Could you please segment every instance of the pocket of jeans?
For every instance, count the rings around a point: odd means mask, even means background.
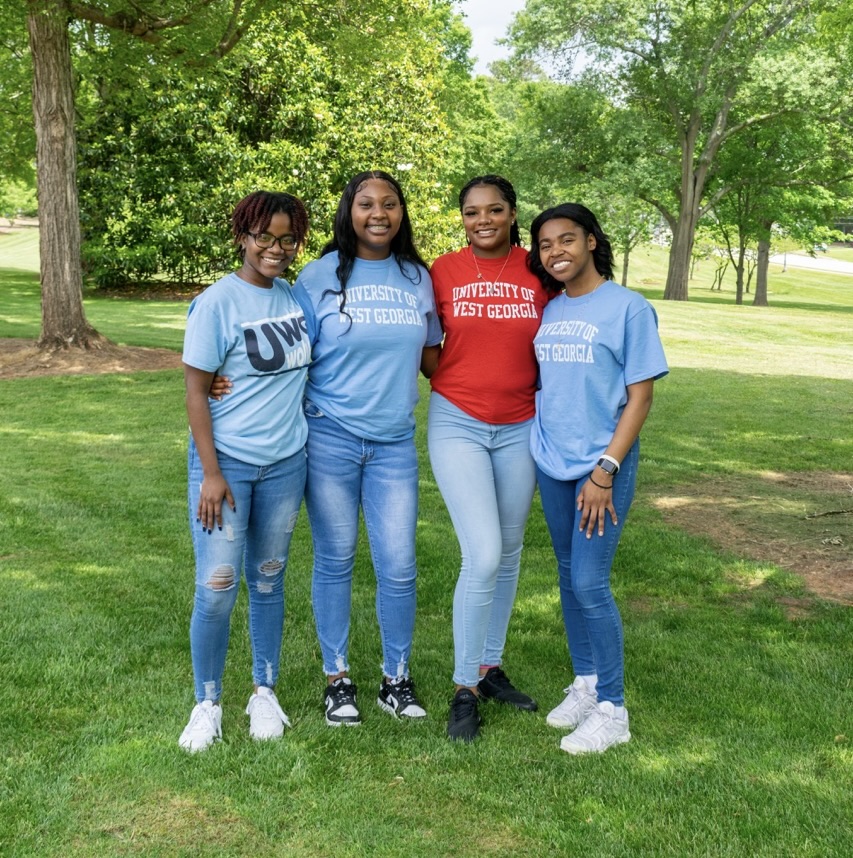
[[[303,406],[304,415],[308,418],[316,418],[325,416],[319,407],[311,401],[305,399]]]

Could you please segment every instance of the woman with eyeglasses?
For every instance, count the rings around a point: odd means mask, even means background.
[[[305,266],[296,283],[308,294],[313,360],[306,389],[305,412],[308,424],[306,504],[314,547],[312,602],[327,684],[323,695],[326,723],[332,727],[357,725],[361,722],[356,685],[350,677],[349,644],[352,585],[361,508],[365,523],[376,579],[376,608],[382,647],[382,676],[378,686],[377,705],[396,718],[419,719],[426,716],[409,673],[416,604],[415,536],[418,505],[418,464],[414,439],[419,370],[424,352],[436,350],[442,335],[435,311],[430,276],[415,246],[404,194],[397,180],[383,171],[368,171],[354,176],[344,189],[334,221],[333,236],[319,259]]]
[[[305,489],[307,427],[301,404],[311,355],[303,305],[309,305],[300,287],[292,288],[282,276],[305,240],[309,222],[303,204],[290,194],[258,191],[242,199],[231,216],[233,238],[242,266],[209,287],[190,304],[183,351],[187,409],[191,433],[188,456],[188,487],[190,522],[196,565],[196,581],[190,635],[196,704],[178,743],[189,752],[203,751],[221,738],[222,711],[220,701],[231,618],[242,575],[247,583],[254,689],[247,706],[250,736],[258,740],[279,738],[289,721],[273,690],[278,678],[284,614],[284,576],[292,535]],[[217,400],[207,396],[216,373],[230,377],[234,392]]]

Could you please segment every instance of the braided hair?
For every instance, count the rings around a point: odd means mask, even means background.
[[[322,248],[321,257],[337,250],[339,258],[336,274],[341,289],[328,289],[322,294],[341,294],[340,311],[345,312],[347,283],[351,276],[357,256],[358,241],[352,221],[352,207],[356,196],[366,182],[372,179],[382,180],[390,186],[399,199],[402,209],[402,220],[398,231],[391,241],[390,249],[404,275],[416,284],[422,280],[419,267],[427,268],[414,243],[412,228],[404,195],[400,184],[389,174],[380,170],[360,172],[348,182],[339,201],[333,225],[333,238]]]
[[[302,202],[290,194],[282,192],[255,191],[242,199],[235,208],[231,217],[231,225],[234,244],[241,259],[245,258],[245,250],[242,245],[242,238],[250,232],[263,233],[269,226],[273,216],[281,212],[290,216],[292,233],[298,245],[303,244],[308,232],[308,215]]]
[[[464,208],[465,200],[471,188],[482,186],[494,186],[504,201],[508,203],[511,209],[517,209],[517,199],[514,187],[508,180],[501,176],[494,174],[488,174],[470,179],[459,193],[459,203],[460,213]],[[522,246],[518,224],[513,222],[510,228],[510,246]]]
[[[595,215],[583,205],[575,203],[564,203],[544,211],[535,218],[531,226],[531,248],[527,263],[530,270],[542,282],[544,287],[551,293],[560,293],[563,289],[563,285],[549,274],[542,263],[539,251],[539,233],[546,222],[556,219],[566,219],[574,222],[580,227],[586,236],[592,234],[597,244],[591,252],[595,269],[602,276],[612,281],[613,275],[613,256],[611,242],[600,226]]]

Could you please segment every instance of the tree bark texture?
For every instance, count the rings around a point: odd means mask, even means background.
[[[753,302],[753,306],[768,306],[768,273],[771,243],[770,238],[770,225],[766,226],[766,234],[761,236],[758,242],[756,284]]]
[[[695,238],[695,223],[692,216],[692,212],[687,206],[683,206],[679,214],[677,225],[673,233],[673,239],[670,251],[666,284],[663,298],[669,300],[688,300],[688,282],[693,245]]]
[[[63,0],[28,0],[27,20],[33,67],[33,107],[37,146],[37,180],[40,232],[40,267],[42,306],[42,330],[38,343],[41,348],[98,347],[104,340],[87,322],[83,307],[82,295],[81,242],[76,174],[76,144],[74,120],[74,85],[68,29],[68,11]]]

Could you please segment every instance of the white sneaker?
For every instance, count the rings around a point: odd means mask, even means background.
[[[221,738],[221,727],[222,713],[221,706],[206,699],[203,703],[196,705],[192,711],[190,719],[180,736],[179,743],[180,747],[192,753],[204,750]]]
[[[572,729],[578,726],[595,706],[597,701],[596,693],[590,690],[584,679],[578,676],[569,687],[564,689],[567,696],[562,703],[549,712],[546,718],[546,723],[554,728]]]
[[[250,717],[250,725],[249,732],[251,737],[256,740],[263,740],[279,738],[283,735],[285,725],[290,727],[290,720],[281,707],[272,688],[260,686],[256,693],[252,694],[247,705],[246,712]]]
[[[631,739],[627,711],[624,718],[617,718],[614,705],[609,701],[603,701],[594,707],[573,733],[563,738],[560,745],[561,749],[571,754],[599,753],[614,745],[625,743]]]

